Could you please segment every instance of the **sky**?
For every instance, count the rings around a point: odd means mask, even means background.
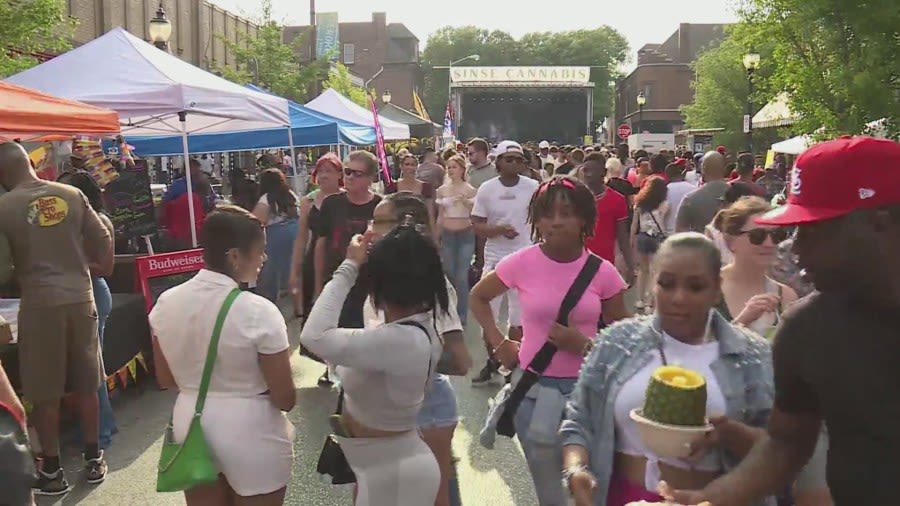
[[[679,23],[721,23],[737,21],[733,6],[736,0],[625,0],[615,2],[608,0],[350,0],[315,0],[316,12],[339,12],[339,21],[369,21],[373,12],[387,12],[387,21],[404,23],[419,39],[423,50],[429,34],[445,25],[459,26],[474,25],[482,28],[503,30],[517,38],[526,33],[537,31],[559,31],[594,28],[606,24],[618,30],[629,41],[632,61],[626,68],[633,67],[637,49],[647,43],[661,43],[677,30]],[[272,0],[276,19],[287,25],[304,25],[309,23],[309,0]],[[225,9],[253,18],[260,10],[260,0],[210,0]]]

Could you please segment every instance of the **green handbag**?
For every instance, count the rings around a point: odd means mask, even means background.
[[[183,491],[202,484],[212,483],[218,480],[218,472],[203,433],[200,421],[217,352],[217,347],[224,322],[231,306],[240,293],[241,289],[235,288],[228,294],[217,316],[204,367],[195,408],[186,437],[182,443],[175,442],[171,417],[165,430],[164,439],[157,474],[157,492],[174,492]]]

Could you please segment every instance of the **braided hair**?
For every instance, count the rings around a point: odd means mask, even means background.
[[[401,223],[373,245],[367,263],[368,267],[370,294],[376,307],[390,304],[406,308],[420,308],[422,312],[428,311],[448,313],[449,299],[441,258],[436,246],[427,234],[427,209],[421,199],[399,192],[390,199],[402,216]],[[425,216],[424,225],[417,222]]]
[[[596,207],[594,195],[586,185],[577,179],[564,175],[556,175],[541,184],[533,195],[529,204],[527,222],[531,225],[532,239],[536,242],[540,242],[542,238],[537,224],[541,219],[550,215],[556,202],[562,200],[570,202],[575,213],[583,222],[581,233],[582,241],[587,237],[592,236],[596,220]]]

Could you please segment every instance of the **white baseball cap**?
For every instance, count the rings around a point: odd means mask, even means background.
[[[539,143],[539,149],[548,149],[550,148],[550,144],[548,141],[544,140]]]
[[[510,140],[505,140],[498,144],[496,148],[494,149],[493,154],[498,157],[503,155],[507,153],[516,153],[524,156],[524,151],[521,145],[517,142]]]

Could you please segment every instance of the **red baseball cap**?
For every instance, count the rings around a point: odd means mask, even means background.
[[[840,217],[860,209],[871,209],[900,203],[900,144],[892,140],[858,136],[842,138],[814,145],[799,156],[791,173],[790,187],[786,204],[767,213],[755,221],[765,225],[793,225],[813,223]]]

